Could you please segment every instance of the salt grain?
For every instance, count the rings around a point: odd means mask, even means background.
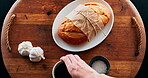
[[[105,74],[107,70],[107,68],[106,64],[102,61],[98,60],[99,61],[95,61],[92,65],[92,68],[97,71],[97,72],[101,74]]]

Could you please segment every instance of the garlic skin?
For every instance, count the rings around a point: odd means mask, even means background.
[[[31,42],[29,41],[24,41],[18,45],[18,49],[19,53],[23,56],[29,56],[29,54],[31,50],[33,47]]]
[[[38,62],[41,61],[42,58],[44,60],[45,59],[44,55],[44,51],[39,47],[33,47],[31,50],[29,55],[30,61],[34,62]]]

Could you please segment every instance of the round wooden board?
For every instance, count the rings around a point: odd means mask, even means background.
[[[1,38],[1,46],[4,63],[8,71],[12,78],[52,78],[51,72],[54,65],[59,59],[62,56],[71,53],[64,50],[57,46],[53,40],[51,32],[52,30],[52,25],[55,18],[58,12],[66,5],[72,1],[70,0],[17,0],[8,13],[6,17],[4,22],[3,27]],[[75,53],[73,54],[77,54],[84,60],[88,63],[94,56],[102,56],[106,57],[109,61],[111,65],[111,68],[108,74],[108,75],[113,76],[119,78],[133,78],[137,73],[140,67],[144,57],[146,44],[146,39],[144,26],[140,16],[134,5],[132,4],[130,0],[106,0],[111,6],[113,9],[115,16],[115,20],[113,28],[111,32],[107,38],[100,44],[93,48],[89,50],[84,52]],[[18,44],[22,42],[23,41],[31,41],[33,44],[33,46],[39,46],[44,49],[46,59],[38,63],[34,63],[30,62],[28,57],[24,57],[19,54],[17,50],[18,46]],[[138,50],[139,38],[136,32],[137,28],[137,27],[132,24],[132,22],[131,17],[135,17],[140,27],[141,31],[141,35],[140,37],[142,41],[141,42],[140,54],[137,56],[135,56],[135,52]],[[14,18],[9,30],[9,35],[8,35],[12,52],[7,51],[6,38],[6,28],[12,14],[16,14],[16,18]],[[46,15],[50,13],[52,14],[48,15]]]

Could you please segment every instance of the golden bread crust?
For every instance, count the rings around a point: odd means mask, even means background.
[[[68,18],[65,18],[61,25],[60,26],[58,30],[58,34],[65,42],[76,45],[84,42],[87,41],[87,38],[80,29],[75,26]]]
[[[82,43],[88,41],[88,40],[85,34],[78,28],[67,18],[65,18],[59,27],[58,31],[58,35],[66,42],[72,44],[77,45]],[[90,3],[86,3],[83,5],[88,6],[97,13],[98,13],[98,14],[102,20],[102,21],[105,26],[108,22],[110,18],[110,14],[108,8],[102,4],[95,2],[88,2]]]
[[[96,12],[97,13],[98,13],[104,25],[106,25],[108,22],[110,18],[110,13],[107,7],[104,5],[100,3],[96,2],[91,2],[83,4],[86,6],[90,6],[90,8]]]

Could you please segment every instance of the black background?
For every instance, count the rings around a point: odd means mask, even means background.
[[[137,8],[143,20],[145,26],[146,34],[146,35],[148,34],[147,30],[148,32],[148,0],[131,0]],[[0,0],[0,27],[1,25],[0,30],[2,29],[2,25],[5,17],[7,13],[11,7],[12,5],[16,0]],[[141,67],[136,77],[137,78],[148,78],[148,72],[147,74],[148,68],[148,56],[147,49],[145,55],[145,56]],[[0,78],[10,78],[10,77],[7,71],[6,72],[6,68],[4,66],[1,51],[0,54]]]

